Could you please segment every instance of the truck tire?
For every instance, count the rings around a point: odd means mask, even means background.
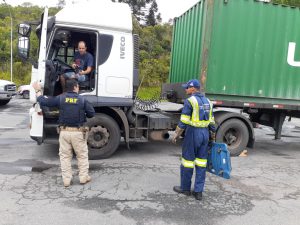
[[[219,125],[216,136],[216,141],[226,143],[230,152],[231,156],[237,156],[246,148],[249,138],[249,132],[247,127],[244,122],[238,119],[230,119]]]
[[[90,129],[88,137],[89,155],[89,159],[102,159],[110,157],[117,149],[120,143],[120,139],[121,137],[120,133],[120,129],[118,125],[114,119],[107,115],[103,114],[98,114],[93,118],[89,119],[86,124]]]
[[[30,97],[29,92],[30,91],[24,91],[23,94],[23,98],[25,99],[29,99],[29,95]]]
[[[10,99],[8,100],[0,100],[0,106],[5,105],[9,103]]]

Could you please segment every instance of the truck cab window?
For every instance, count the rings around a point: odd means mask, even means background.
[[[99,51],[99,63],[97,64],[101,65],[109,58],[111,51],[114,39],[112,35],[100,34],[99,37],[99,49],[101,49],[101,51]]]

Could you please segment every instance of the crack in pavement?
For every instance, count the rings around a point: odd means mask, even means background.
[[[217,218],[230,215],[243,215],[250,211],[254,207],[253,200],[270,200],[270,194],[260,189],[258,185],[251,186],[241,183],[238,175],[227,181],[210,174],[207,177],[206,188],[203,201],[199,202],[192,197],[181,196],[172,191],[172,187],[174,180],[179,182],[178,165],[172,164],[167,166],[151,165],[123,162],[119,163],[101,163],[101,165],[91,163],[90,172],[93,181],[85,185],[79,185],[77,165],[73,161],[74,183],[70,188],[63,188],[59,165],[41,164],[36,164],[45,168],[37,172],[21,173],[17,175],[9,174],[2,174],[5,178],[0,185],[1,192],[10,192],[17,196],[15,201],[16,205],[20,207],[32,204],[33,202],[38,201],[42,204],[60,203],[72,207],[90,210],[94,210],[100,213],[107,213],[115,210],[119,211],[122,215],[136,220],[140,222],[146,221],[154,216],[165,221],[180,221],[185,222],[185,218],[189,218],[190,224],[198,224],[200,219],[205,224],[213,223],[205,216],[210,215]],[[285,196],[287,198],[299,197],[299,191]],[[27,165],[28,161],[19,161],[18,163],[14,162],[14,165]],[[250,173],[248,179],[253,179]],[[187,208],[191,210],[182,210]],[[4,165],[9,166],[9,163]]]

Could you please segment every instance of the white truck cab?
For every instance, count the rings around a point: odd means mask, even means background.
[[[107,1],[94,1],[69,5],[62,9],[53,17],[48,17],[48,11],[46,7],[41,22],[36,31],[40,41],[38,62],[33,67],[31,83],[37,80],[43,84],[43,94],[49,97],[59,95],[63,92],[58,76],[73,69],[70,67],[79,41],[84,41],[87,46],[87,51],[93,55],[95,68],[89,76],[89,80],[80,84],[81,94],[92,103],[97,113],[95,117],[89,120],[87,124],[91,129],[88,140],[90,158],[103,158],[108,157],[118,148],[121,136],[128,145],[130,139],[152,136],[148,132],[149,119],[147,113],[140,113],[138,117],[144,117],[139,123],[133,110],[135,93],[138,86],[138,55],[137,36],[132,34],[132,17],[130,7],[126,4]],[[53,139],[57,140],[56,128],[59,110],[40,107],[37,102],[30,111],[31,119],[30,136],[39,143]],[[18,48],[20,57],[28,60],[30,43],[29,39],[31,28],[30,24],[20,24],[18,30],[20,36]],[[160,116],[155,116],[152,121],[156,120],[162,125],[151,129],[159,129],[165,135],[165,126],[170,127],[170,121],[160,122]],[[35,93],[31,90],[31,101],[36,102]]]

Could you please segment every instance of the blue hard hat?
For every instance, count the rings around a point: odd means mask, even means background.
[[[196,79],[191,79],[193,80],[189,80],[187,83],[182,85],[183,88],[187,89],[191,87],[194,87],[198,89],[200,88],[200,84],[198,80]]]

